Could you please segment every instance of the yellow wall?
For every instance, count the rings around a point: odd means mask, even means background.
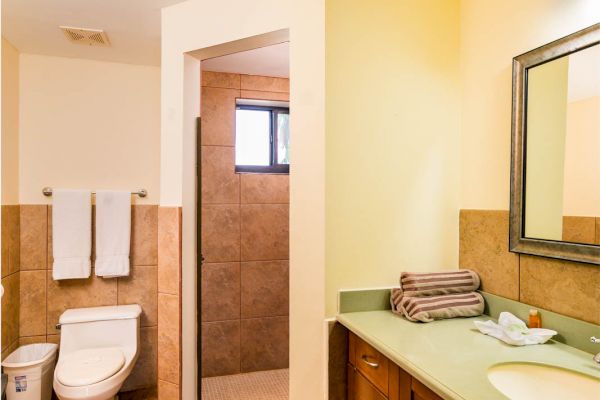
[[[600,3],[596,0],[505,0],[501,1],[461,0],[461,67],[462,71],[461,166],[461,209],[509,209],[509,199],[511,118],[511,70],[513,57],[586,27],[598,22],[600,18]]]
[[[144,199],[136,198],[135,202],[157,204],[159,200],[160,183],[160,67],[142,66],[77,59],[21,54],[20,61],[20,203],[25,204],[39,204],[51,201],[40,192],[44,186],[75,188],[136,190],[140,188],[148,189],[149,196]]]
[[[2,161],[1,165],[2,171],[1,175],[2,189],[1,203],[4,205],[19,203],[19,160],[18,156],[19,140],[19,51],[6,40],[2,37],[2,120],[1,137]]]
[[[338,289],[395,285],[402,270],[435,270],[456,268],[458,251],[459,143],[459,2],[444,0],[422,2],[389,0],[375,3],[356,0],[327,0],[326,16],[326,261],[327,315],[335,315]]]
[[[565,149],[564,194],[563,215],[570,216],[600,216],[600,171],[600,95],[568,103],[567,112],[567,133]]]
[[[568,77],[569,57],[562,57],[551,62],[529,69],[527,82],[527,131],[526,140],[527,152],[526,156],[525,225],[525,237],[562,240],[563,190],[567,110]]]
[[[257,0],[253,1],[223,0],[218,2],[207,0],[191,0],[163,9],[162,15],[162,87],[161,204],[183,205],[182,271],[183,333],[182,395],[184,399],[195,398],[195,316],[195,243],[194,118],[199,110],[198,61],[185,53],[283,29],[289,28],[290,50],[290,66],[291,146],[294,150],[290,185],[290,399],[326,399],[326,333],[324,321],[324,168],[324,0],[283,1],[279,0]]]

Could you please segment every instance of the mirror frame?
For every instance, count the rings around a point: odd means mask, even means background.
[[[595,264],[600,264],[600,246],[534,238],[528,238],[524,236],[525,187],[526,145],[527,70],[531,68],[595,45],[600,44],[600,22],[587,28],[513,58],[512,89],[512,125],[510,203],[509,248],[511,252],[521,253]]]

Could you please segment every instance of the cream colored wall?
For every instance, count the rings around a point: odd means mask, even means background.
[[[15,205],[19,203],[19,88],[19,51],[9,42],[2,37],[2,109],[1,148],[2,150],[1,165],[2,170],[1,177],[2,192],[1,201],[2,205]]]
[[[527,109],[526,161],[525,220],[525,236],[553,240],[561,240],[563,233],[562,227],[563,215],[563,189],[565,158],[565,144],[567,132],[567,102],[569,57],[563,57],[528,70]]]
[[[327,315],[335,315],[338,289],[396,285],[402,270],[436,270],[457,268],[459,188],[459,88],[459,1],[440,0],[424,2],[404,1],[385,1],[375,4],[358,0],[327,0],[326,85],[327,149],[326,211]]]
[[[461,67],[462,71],[461,132],[461,186],[460,206],[464,209],[508,209],[509,203],[511,116],[511,69],[513,57],[598,22],[600,15],[600,3],[596,0],[573,0],[569,1],[555,0],[507,0],[494,2],[477,0],[461,0]]]
[[[206,0],[191,0],[163,10],[162,36],[161,171],[161,205],[183,205],[183,264],[182,268],[183,336],[182,395],[184,399],[196,398],[195,273],[195,239],[194,124],[199,96],[198,85],[198,62],[183,54],[249,37],[289,28],[290,43],[291,107],[294,111],[291,124],[291,145],[294,149],[293,169],[290,181],[290,399],[324,399],[326,376],[324,313],[324,75],[324,0],[305,0],[301,2],[266,0],[247,2],[228,0],[217,2]]]
[[[44,186],[75,188],[136,190],[144,187],[150,193],[145,199],[135,198],[136,203],[158,204],[160,187],[160,67],[142,66],[77,59],[21,54],[20,61],[20,149],[19,153],[20,173],[20,203],[25,204],[49,203],[51,199],[42,195],[41,190]]]
[[[567,110],[567,133],[565,149],[564,188],[563,215],[570,216],[600,216],[600,96],[596,96],[569,103]]]

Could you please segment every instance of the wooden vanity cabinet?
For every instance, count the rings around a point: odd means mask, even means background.
[[[348,375],[348,400],[443,400],[426,386],[396,365],[362,339],[350,331],[348,348],[349,360],[347,371]]]

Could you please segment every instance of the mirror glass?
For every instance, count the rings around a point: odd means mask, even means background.
[[[524,178],[524,237],[530,238],[600,245],[600,45],[595,45],[536,66],[526,69],[525,159]]]

